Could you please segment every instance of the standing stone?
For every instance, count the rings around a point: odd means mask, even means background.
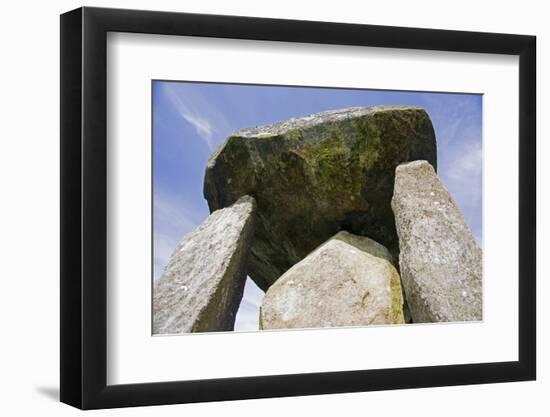
[[[246,262],[252,237],[255,203],[252,197],[244,196],[230,207],[213,212],[197,229],[185,236],[177,246],[161,278],[154,283],[153,300],[153,333],[158,334],[192,332],[233,331],[236,314],[243,294],[246,277]]]
[[[413,323],[482,320],[482,251],[478,246],[462,215],[449,194],[441,184],[432,166],[427,161],[416,161],[396,167],[394,195],[392,203],[399,240],[400,252],[399,262],[402,281]]]
[[[429,117],[423,109],[409,106],[377,106],[332,110],[271,125],[241,130],[229,136],[223,145],[211,155],[205,172],[204,193],[211,211],[230,205],[241,196],[247,194],[253,196],[258,203],[256,228],[250,256],[248,274],[264,291],[292,266],[340,230],[347,230],[357,235],[368,236],[387,247],[391,252],[397,254],[398,244],[390,202],[393,192],[395,168],[400,163],[424,158],[436,165],[436,145],[434,131]]]
[[[260,328],[265,329],[313,328],[320,327],[361,326],[377,324],[389,324],[404,323],[402,307],[403,303],[402,292],[399,275],[392,263],[392,257],[386,248],[370,239],[353,235],[346,232],[340,232],[291,268],[270,287],[265,296],[260,311]]]

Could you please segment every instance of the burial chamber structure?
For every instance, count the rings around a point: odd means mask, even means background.
[[[409,106],[375,106],[331,110],[270,125],[243,129],[231,134],[209,158],[204,175],[204,192],[211,214],[197,229],[183,238],[176,248],[161,278],[155,282],[153,292],[153,334],[232,330],[247,275],[266,292],[258,318],[259,329],[273,329],[447,321],[481,320],[481,252],[454,201],[437,177],[437,144],[433,126],[425,109]]]

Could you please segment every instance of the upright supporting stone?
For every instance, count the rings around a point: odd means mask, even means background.
[[[231,206],[214,212],[194,231],[185,236],[177,246],[162,276],[154,285],[153,302],[153,334],[159,334],[191,332],[233,331],[236,314],[243,294],[246,277],[246,263],[253,232],[255,201],[252,197],[244,196]]]
[[[340,232],[287,271],[270,287],[265,296],[260,311],[260,328],[265,329],[276,329],[357,326],[404,323],[402,307],[403,301],[399,276],[392,263],[392,257],[386,248],[370,239],[345,232]]]
[[[482,253],[457,206],[440,182],[432,166],[427,161],[416,161],[397,166],[392,204],[399,241],[400,251],[399,261],[401,277],[413,322],[473,321],[482,319]]]

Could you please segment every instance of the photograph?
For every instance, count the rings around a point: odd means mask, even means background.
[[[483,321],[483,95],[470,92],[439,92],[226,83],[179,80],[153,80],[151,86],[152,140],[152,335],[173,335],[204,332],[285,330]]]

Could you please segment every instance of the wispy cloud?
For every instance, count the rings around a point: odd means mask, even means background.
[[[163,92],[170,101],[178,113],[183,119],[194,127],[198,135],[204,142],[211,151],[215,149],[214,136],[216,129],[212,122],[195,110],[192,105],[187,102],[182,95],[178,94],[169,84],[163,84],[162,87]]]
[[[466,142],[460,146],[455,146],[453,154],[453,163],[448,166],[444,173],[448,180],[452,181],[463,182],[472,177],[480,177],[482,173],[482,149],[481,144]],[[472,187],[463,187],[467,189]]]
[[[153,277],[156,281],[156,279],[160,278],[179,240],[173,236],[162,234],[157,232],[154,237],[154,264]]]
[[[164,269],[167,264],[174,249],[179,241],[187,234],[193,230],[204,220],[197,211],[180,199],[168,195],[155,192],[153,205],[154,225],[154,278],[157,279],[161,276]]]
[[[448,95],[444,98],[431,95],[426,95],[425,99],[429,113],[435,126],[438,145],[438,174],[441,180],[452,196],[465,218],[477,241],[481,244],[482,234],[482,188],[483,168],[482,141],[481,98],[477,96]]]
[[[155,220],[159,227],[167,225],[174,229],[185,232],[194,229],[203,219],[201,215],[195,209],[191,207],[179,198],[164,194],[155,190],[153,207]]]
[[[193,115],[189,113],[182,113],[182,117],[187,121],[194,126],[199,136],[203,138],[207,144],[210,150],[213,150],[214,146],[212,141],[213,133],[213,128],[209,122],[209,121],[198,116]]]
[[[447,169],[440,173],[442,181],[449,191],[463,214],[470,228],[481,245],[482,231],[481,227],[482,211],[482,151],[481,144],[476,144],[465,142],[462,146],[453,146],[453,163],[449,165]]]

